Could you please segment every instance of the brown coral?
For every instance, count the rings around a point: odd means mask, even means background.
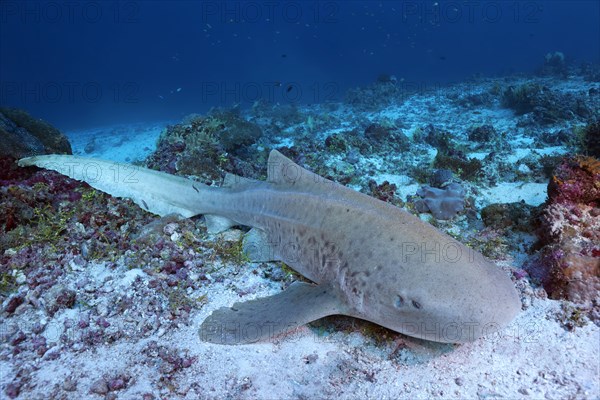
[[[548,186],[548,199],[539,217],[539,228],[537,233],[542,247],[537,257],[529,266],[530,274],[540,281],[551,298],[571,300],[588,312],[591,318],[600,324],[600,161],[592,157],[566,157],[558,167]]]
[[[575,158],[579,165],[579,167],[591,174],[596,175],[600,174],[600,160],[593,157],[585,156],[577,156]]]
[[[553,176],[548,185],[548,191],[549,201],[562,203],[567,202],[600,205],[600,161],[592,157],[581,156],[565,158],[562,163],[558,166]]]

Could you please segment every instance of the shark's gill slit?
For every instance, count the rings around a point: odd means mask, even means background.
[[[421,309],[422,305],[418,302],[414,300],[412,300],[412,305],[417,309]]]
[[[398,308],[402,307],[403,306],[405,301],[403,297],[399,295],[398,295],[394,303],[394,306]]]

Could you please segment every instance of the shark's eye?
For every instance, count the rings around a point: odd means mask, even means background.
[[[405,301],[403,297],[399,295],[395,298],[394,305],[396,308],[400,308],[404,305]]]

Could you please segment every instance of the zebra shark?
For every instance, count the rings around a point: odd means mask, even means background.
[[[176,213],[186,217],[204,214],[209,232],[219,232],[236,225],[252,226],[244,240],[244,250],[255,261],[281,260],[313,283],[296,282],[280,293],[267,297],[241,302],[214,310],[200,326],[200,337],[203,341],[222,344],[242,344],[268,340],[323,317],[340,314],[367,320],[409,336],[443,343],[464,343],[499,331],[509,324],[521,308],[520,298],[510,278],[500,269],[477,252],[402,209],[326,179],[299,166],[276,150],[271,150],[268,161],[268,177],[266,181],[256,181],[228,174],[221,187],[208,186],[187,178],[121,163],[64,155],[44,155],[21,159],[19,166],[35,166],[54,170],[114,196],[130,198],[143,209],[160,216]]]

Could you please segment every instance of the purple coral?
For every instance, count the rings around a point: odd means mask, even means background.
[[[415,207],[420,212],[430,212],[436,219],[445,220],[450,219],[460,212],[464,209],[464,189],[457,183],[451,183],[444,189],[434,188],[426,185],[417,191],[417,195],[422,198],[415,201]]]

